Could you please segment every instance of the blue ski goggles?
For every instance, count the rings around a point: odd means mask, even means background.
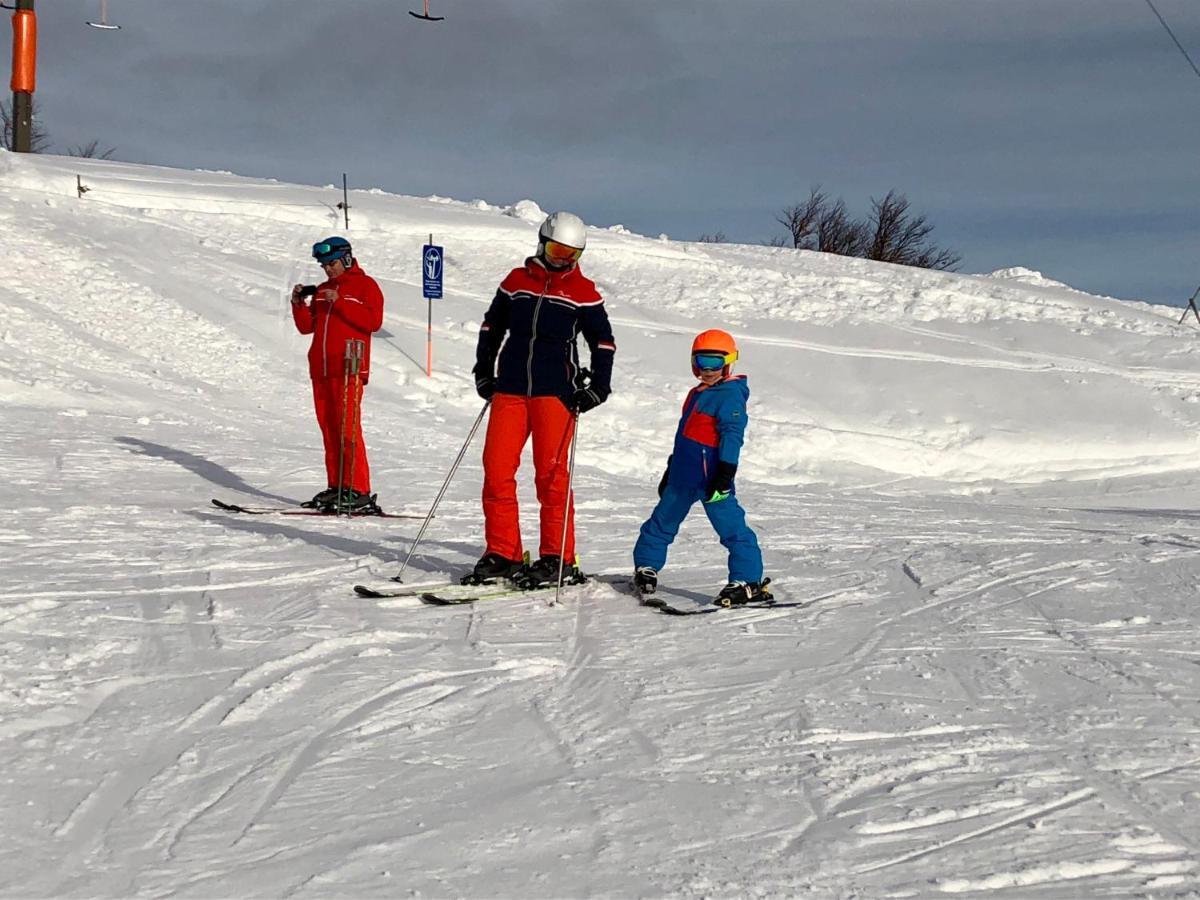
[[[321,264],[325,265],[340,260],[348,261],[352,254],[351,248],[344,244],[336,244],[324,241],[313,244],[311,256]]]
[[[737,360],[737,352],[726,354],[706,351],[694,354],[692,358],[694,367],[701,371],[713,371],[720,370]]]

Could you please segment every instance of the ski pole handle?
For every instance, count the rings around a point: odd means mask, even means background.
[[[360,339],[348,339],[346,342],[344,355],[345,371],[348,376],[358,376],[365,353],[365,342]]]

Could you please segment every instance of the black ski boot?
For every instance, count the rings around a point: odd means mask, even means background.
[[[562,585],[580,584],[586,582],[586,578],[575,564],[563,564],[559,555],[548,555],[541,557],[518,575],[514,576],[514,582],[523,589],[529,590],[558,584],[560,564],[562,569]]]
[[[523,572],[525,567],[524,560],[510,560],[489,551],[475,565],[472,571],[460,579],[461,584],[468,585],[493,584],[502,579],[509,578],[515,578],[517,574]]]
[[[633,581],[635,589],[642,595],[650,595],[656,592],[657,586],[657,572],[654,568],[647,566],[642,566],[635,569]]]
[[[321,508],[323,512],[331,514],[355,516],[379,515],[383,512],[376,502],[377,495],[363,493],[350,489],[343,489],[339,500],[336,490],[331,500]]]
[[[713,604],[723,607],[730,607],[754,603],[770,603],[774,599],[772,594],[766,589],[771,579],[767,578],[760,583],[754,582],[731,581],[722,589]]]
[[[299,504],[302,508],[321,509],[332,503],[336,502],[338,492],[338,488],[331,487],[319,492],[310,499]]]

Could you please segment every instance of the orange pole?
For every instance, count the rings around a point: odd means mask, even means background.
[[[13,65],[11,83],[11,90],[15,93],[26,93],[31,94],[35,91],[36,79],[36,59],[37,25],[35,12],[31,9],[17,9],[12,17],[13,31]]]

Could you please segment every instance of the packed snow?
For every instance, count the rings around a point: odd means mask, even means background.
[[[924,271],[778,248],[683,242],[596,226],[582,264],[605,296],[618,344],[612,399],[581,419],[575,475],[582,568],[596,576],[551,606],[543,594],[437,609],[410,597],[362,600],[352,585],[389,586],[481,408],[470,374],[478,324],[500,278],[533,250],[543,210],[530,198],[508,206],[353,190],[346,230],[336,189],[83,159],[0,155],[0,217],[9,239],[0,266],[0,397],[5,519],[0,525],[0,892],[7,896],[411,896],[1200,897],[1200,329],[1171,309],[1090,296],[1020,266],[980,276]],[[638,605],[626,588],[636,530],[651,508],[690,376],[690,337],[713,326],[736,334],[751,389],[750,425],[737,484],[780,597],[805,605],[672,618]],[[363,422],[381,505],[414,518],[355,520],[225,514],[209,498],[267,507],[298,502],[325,486],[301,336],[293,328],[285,299],[291,283],[319,281],[310,243],[343,232],[386,293],[385,330],[376,336]],[[480,437],[468,452],[404,578],[440,582],[466,570],[482,551]],[[678,602],[707,602],[726,579],[722,550],[698,510],[685,526],[661,579]],[[446,247],[447,297],[433,303],[433,375],[425,375],[427,307],[420,295],[420,247],[431,236]],[[525,540],[537,543],[529,463],[521,472]]]

